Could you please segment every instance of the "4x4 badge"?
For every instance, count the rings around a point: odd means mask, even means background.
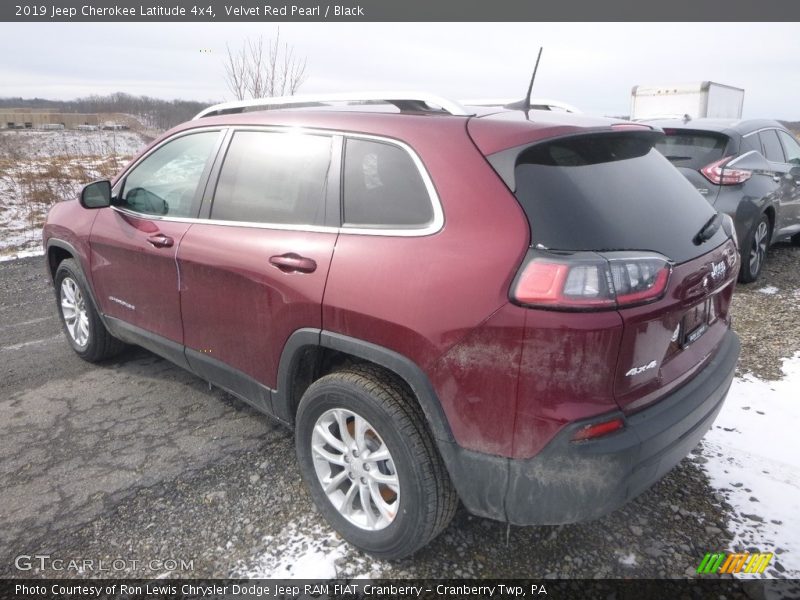
[[[632,368],[624,375],[627,377],[637,375],[654,368],[657,366],[657,361],[653,360],[645,365],[637,367]]]

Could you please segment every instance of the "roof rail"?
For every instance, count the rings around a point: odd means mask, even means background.
[[[506,98],[488,98],[486,99],[477,99],[461,100],[460,102],[467,106],[492,107],[498,106],[505,108],[521,108],[521,103],[525,101]],[[546,98],[530,98],[530,107],[533,111],[540,107],[545,107],[545,110],[559,109],[571,113],[583,113],[580,109],[572,105],[559,100]]]
[[[304,107],[321,106],[333,102],[383,102],[395,105],[402,110],[431,110],[431,106],[439,107],[445,112],[455,116],[472,116],[476,113],[467,110],[457,102],[435,95],[424,92],[409,92],[384,91],[380,92],[360,92],[274,97],[228,102],[211,106],[203,110],[194,117],[195,120],[205,117],[244,112],[250,109],[261,109],[265,110],[289,107]]]

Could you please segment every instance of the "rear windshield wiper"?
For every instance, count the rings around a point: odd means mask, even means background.
[[[689,156],[665,155],[665,159],[666,158],[670,161],[678,161],[691,160],[692,158],[693,157]]]
[[[720,228],[722,221],[721,215],[717,212],[707,221],[694,238],[693,241],[695,245],[699,245],[712,238]]]

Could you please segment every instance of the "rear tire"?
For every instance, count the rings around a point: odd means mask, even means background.
[[[111,357],[119,353],[125,346],[121,341],[113,337],[106,329],[88,291],[88,285],[74,259],[65,259],[57,267],[54,282],[59,316],[67,339],[75,352],[83,359],[89,362],[97,362]]]
[[[316,506],[334,529],[353,545],[377,557],[392,559],[407,557],[430,542],[449,524],[456,510],[458,499],[442,460],[428,431],[423,413],[411,394],[390,375],[380,369],[369,366],[355,366],[324,376],[311,385],[301,399],[296,420],[296,448],[301,474]],[[381,456],[371,461],[370,456]]]
[[[740,250],[742,261],[738,279],[742,283],[750,283],[757,280],[763,268],[770,242],[771,236],[770,222],[767,214],[762,214],[760,218],[755,224],[749,234],[743,242]]]

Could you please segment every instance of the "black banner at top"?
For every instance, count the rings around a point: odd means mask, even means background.
[[[777,22],[800,21],[800,3],[796,0],[672,0],[658,1],[622,0],[336,0],[332,2],[321,0],[35,0],[3,0],[0,4],[0,21],[17,22],[216,22],[322,22],[326,21],[375,22],[412,22],[597,21],[606,22],[653,21],[676,22],[709,21],[744,21]]]

